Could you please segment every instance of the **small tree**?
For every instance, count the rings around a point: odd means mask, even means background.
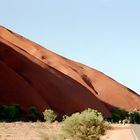
[[[54,111],[50,109],[46,109],[43,113],[45,121],[50,122],[52,122],[56,120],[57,116],[57,115]]]

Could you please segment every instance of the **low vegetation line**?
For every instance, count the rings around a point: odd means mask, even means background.
[[[136,123],[140,124],[140,112],[139,110],[127,111],[123,109],[114,109],[111,111],[111,115],[109,118],[105,119],[102,114],[99,111],[89,108],[81,112],[77,112],[69,116],[65,115],[61,116],[57,113],[51,109],[47,109],[43,112],[39,112],[37,108],[33,106],[30,107],[26,110],[25,110],[19,106],[21,105],[13,104],[11,105],[0,105],[0,122],[14,122],[23,121],[38,122],[36,121],[42,122],[46,122],[47,125],[51,124],[51,123],[56,125],[59,124],[60,132],[55,135],[50,135],[46,132],[45,134],[43,131],[43,139],[46,140],[47,137],[48,139],[49,140],[100,140],[101,135],[105,135],[107,130],[111,128],[111,123],[124,123],[122,124],[128,123],[132,123],[136,124]],[[132,129],[132,131],[136,140],[137,140],[135,134]],[[43,123],[40,123],[41,127],[43,127]]]

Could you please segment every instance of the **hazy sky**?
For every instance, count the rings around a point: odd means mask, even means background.
[[[53,51],[71,59],[78,61],[97,69],[101,71],[110,76],[116,80],[138,92],[140,95],[140,26],[140,0],[21,0],[1,0],[0,15],[0,24],[36,42]]]

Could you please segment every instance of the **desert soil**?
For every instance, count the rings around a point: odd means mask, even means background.
[[[58,133],[60,129],[61,124],[55,123],[50,124],[48,123],[44,123],[38,122],[34,123],[28,122],[29,123],[21,122],[17,122],[13,123],[0,123],[0,140],[48,140],[50,139],[47,137],[52,137],[53,135]]]
[[[0,140],[51,140],[51,138],[58,134],[61,130],[61,123],[57,123],[57,122],[49,124],[50,123],[46,123],[38,122],[34,123],[28,122],[29,123],[21,122],[17,122],[13,123],[0,123]],[[109,130],[106,135],[101,138],[101,140],[133,140],[133,135],[131,129],[132,128],[128,125],[119,125],[115,124],[117,125],[111,125],[113,126],[112,130]]]

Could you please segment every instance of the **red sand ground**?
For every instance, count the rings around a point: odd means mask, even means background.
[[[47,106],[58,112],[63,114],[67,113],[70,114],[74,112],[82,110],[89,107],[92,108],[97,109],[103,113],[104,115],[108,116],[112,107],[117,107],[124,108],[128,110],[138,108],[136,109],[140,109],[140,96],[130,89],[124,86],[112,79],[106,75],[92,68],[86,66],[77,62],[72,61],[54,53],[27,39],[1,26],[0,27],[0,104],[9,104],[14,103],[22,105],[22,107],[26,108],[30,106],[37,106],[42,112]]]

